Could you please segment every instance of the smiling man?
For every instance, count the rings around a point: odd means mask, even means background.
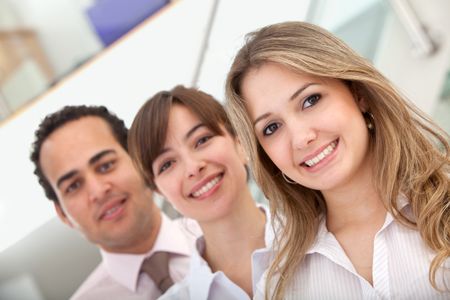
[[[168,253],[169,274],[173,281],[180,281],[188,271],[189,259],[195,236],[191,227],[186,231],[185,222],[173,221],[166,217],[153,202],[152,193],[134,166],[127,152],[127,129],[122,121],[104,107],[90,106],[67,106],[61,110],[47,116],[36,131],[31,155],[31,159],[35,165],[35,172],[48,198],[53,201],[57,215],[64,223],[80,232],[91,242],[100,247],[102,262],[72,297],[72,299],[155,299],[161,295],[159,282],[140,270],[143,262],[157,252]]]

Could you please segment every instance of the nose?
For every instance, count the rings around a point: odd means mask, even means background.
[[[201,158],[196,156],[196,155],[191,154],[186,156],[185,159],[186,174],[188,178],[192,178],[202,173],[206,166],[206,162]]]
[[[298,120],[294,120],[288,124],[290,137],[293,150],[300,150],[305,148],[312,142],[317,138],[317,134],[312,125],[306,122],[302,122]]]
[[[88,188],[88,197],[90,202],[103,202],[106,197],[110,191],[112,186],[110,182],[105,178],[100,177],[102,176],[98,176],[92,175],[94,176],[88,177],[86,179],[86,184]]]

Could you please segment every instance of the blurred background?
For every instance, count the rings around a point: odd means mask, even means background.
[[[97,249],[56,219],[51,202],[47,200],[34,175],[29,156],[34,130],[45,115],[67,105],[90,104],[105,105],[120,116],[130,125],[137,110],[152,95],[162,89],[169,89],[178,84],[198,86],[222,101],[224,97],[224,80],[234,55],[243,43],[245,34],[262,26],[281,21],[300,20],[315,23],[331,31],[368,59],[413,102],[450,133],[450,2],[446,0],[281,0],[277,1],[261,0],[177,0],[0,0],[0,276],[0,299],[67,299],[101,260]],[[253,185],[255,196],[262,200],[258,188]]]

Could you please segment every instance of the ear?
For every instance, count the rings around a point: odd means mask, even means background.
[[[369,110],[369,106],[366,100],[362,95],[364,93],[361,93],[360,89],[356,86],[354,82],[347,82],[347,86],[353,97],[361,113],[367,112]]]
[[[364,99],[366,98],[359,97],[356,101],[357,104],[359,108],[362,113],[369,111],[369,106],[366,100]]]
[[[67,225],[72,228],[74,227],[73,225],[63,210],[61,206],[58,202],[54,202],[54,207],[57,214],[61,221]]]

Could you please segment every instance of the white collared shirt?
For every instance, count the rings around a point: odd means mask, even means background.
[[[177,282],[182,280],[189,270],[190,256],[193,251],[195,241],[201,232],[199,226],[195,221],[182,218],[183,219],[170,220],[167,216],[162,213],[162,218],[161,227],[157,237],[153,248],[147,253],[138,255],[134,254],[123,254],[111,253],[101,250],[102,260],[100,264],[71,298],[76,300],[103,299],[111,300],[116,299],[156,299],[161,295],[157,287],[147,274],[140,272],[140,268],[144,259],[151,256],[155,251],[166,251],[170,253],[169,264],[169,271],[173,280]]]
[[[324,217],[321,221],[315,243],[309,250],[286,291],[284,299],[434,299],[450,299],[450,292],[442,293],[432,288],[428,278],[430,263],[434,254],[424,243],[418,231],[408,228],[393,219],[391,214],[387,213],[384,224],[375,236],[374,245],[372,274],[373,278],[373,285],[360,276],[333,234],[327,230]],[[258,283],[255,294],[255,299],[264,299],[266,272]],[[410,207],[406,200],[399,198],[403,213],[412,215]],[[450,270],[445,277],[450,288]],[[447,266],[450,266],[450,260],[447,260]],[[441,276],[437,279],[442,281],[443,277]]]
[[[250,299],[246,292],[233,282],[221,271],[213,273],[207,262],[203,259],[202,255],[204,252],[205,242],[203,237],[197,239],[197,246],[191,258],[191,269],[185,279],[170,288],[159,300],[191,299],[194,300],[220,300],[224,299],[231,300]],[[266,249],[271,246],[274,236],[273,230],[271,224],[270,213],[268,208],[260,206],[260,209],[263,210],[266,216],[265,233],[265,240],[266,248],[255,250],[252,255],[252,277],[253,289],[256,289],[256,283],[261,279],[262,275],[269,265],[270,260],[266,253]]]

